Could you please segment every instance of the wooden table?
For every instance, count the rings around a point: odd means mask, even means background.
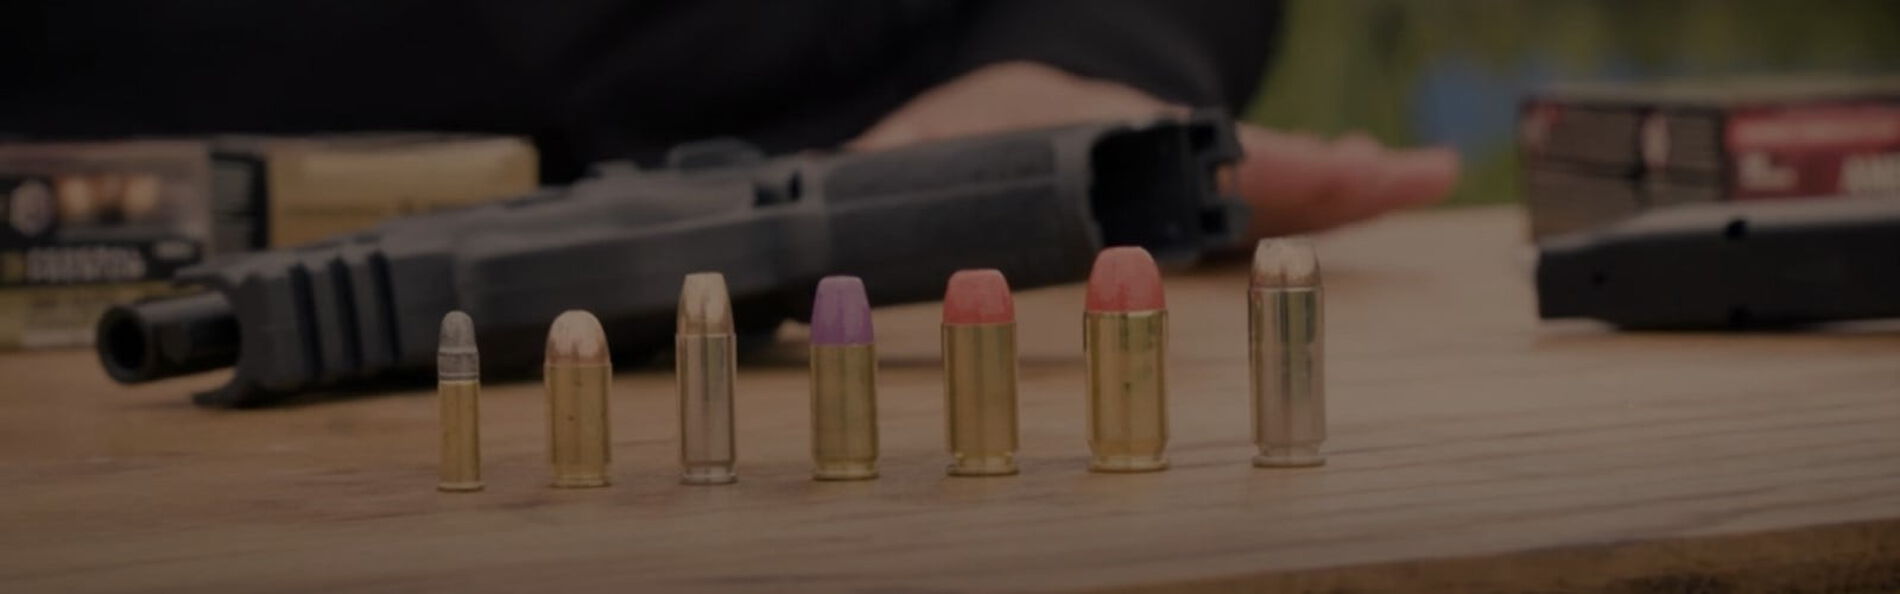
[[[497,592],[846,591],[942,592],[999,590],[1637,592],[1900,591],[1900,327],[1874,324],[1816,333],[1620,334],[1589,323],[1541,324],[1535,319],[1520,212],[1488,208],[1403,215],[1321,240],[1329,290],[1331,462],[1322,469],[1272,471],[1249,466],[1242,265],[1236,262],[1169,274],[1173,319],[1171,471],[1138,476],[1085,473],[1078,286],[1022,293],[1022,475],[1009,478],[945,478],[935,305],[881,309],[883,479],[852,484],[808,481],[807,384],[801,332],[744,367],[740,380],[741,482],[724,488],[675,485],[675,410],[670,372],[648,368],[620,374],[613,396],[617,485],[603,490],[546,489],[543,400],[537,384],[490,385],[483,405],[488,491],[473,495],[434,492],[435,404],[430,392],[381,395],[281,409],[237,412],[193,409],[183,395],[222,380],[206,376],[125,389],[109,382],[86,352],[17,353],[0,359],[0,592],[419,591]]]

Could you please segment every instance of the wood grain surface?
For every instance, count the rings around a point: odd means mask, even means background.
[[[549,490],[543,398],[538,383],[490,384],[484,391],[485,492],[436,493],[436,408],[432,390],[371,395],[271,410],[219,411],[192,408],[184,394],[222,380],[212,375],[128,388],[110,383],[85,351],[0,355],[0,592],[580,592],[1345,591],[1900,592],[1900,326],[1873,324],[1798,333],[1702,334],[1616,333],[1594,324],[1537,322],[1519,211],[1482,208],[1404,215],[1321,239],[1329,301],[1330,464],[1314,470],[1261,470],[1250,466],[1242,262],[1170,272],[1172,470],[1144,475],[1086,473],[1079,286],[1020,293],[1022,475],[1003,478],[946,478],[936,305],[880,309],[882,479],[848,484],[809,481],[807,375],[802,328],[787,328],[784,344],[742,365],[739,399],[739,483],[718,488],[676,485],[676,415],[670,369],[626,370],[612,394],[615,487],[593,490]]]

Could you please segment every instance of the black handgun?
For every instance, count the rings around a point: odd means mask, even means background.
[[[1557,237],[1541,242],[1536,281],[1541,318],[1587,317],[1623,327],[1646,329],[1708,329],[1779,327],[1847,320],[1900,317],[1900,196],[1878,195],[1853,198],[1825,198],[1688,205],[1650,212],[1598,230]]]
[[[97,350],[106,371],[120,382],[133,383],[234,366],[231,382],[193,398],[200,406],[263,406],[300,392],[341,389],[426,372],[434,361],[437,324],[446,311],[461,309],[475,317],[486,372],[520,373],[540,362],[544,326],[565,309],[591,309],[603,323],[618,359],[639,361],[671,345],[678,284],[685,273],[710,270],[725,273],[742,336],[769,337],[779,324],[808,310],[812,287],[827,273],[862,276],[874,305],[938,299],[948,275],[959,268],[998,267],[1020,288],[1082,280],[1096,251],[1107,245],[1140,245],[1163,261],[1186,262],[1238,241],[1248,219],[1226,168],[1241,157],[1230,120],[1214,113],[1140,123],[1099,123],[940,141],[887,151],[802,154],[768,159],[741,141],[709,141],[675,148],[663,169],[645,169],[609,162],[575,185],[474,207],[394,220],[369,230],[297,247],[217,259],[181,272],[179,279],[204,291],[121,306],[106,312],[98,327]]]

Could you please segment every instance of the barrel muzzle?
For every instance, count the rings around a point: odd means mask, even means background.
[[[234,365],[239,357],[240,335],[237,320],[227,299],[220,292],[210,291],[191,295],[156,298],[113,307],[103,315],[98,325],[95,344],[102,364],[109,376],[122,383],[132,384],[191,374]]]

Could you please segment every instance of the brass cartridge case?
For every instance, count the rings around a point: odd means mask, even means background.
[[[1087,407],[1091,460],[1089,470],[1101,472],[1142,472],[1163,470],[1169,466],[1165,453],[1168,435],[1165,370],[1166,366],[1166,310],[1124,312],[1085,312],[1084,347],[1088,365],[1087,386]]]
[[[561,488],[605,487],[609,482],[606,469],[610,460],[610,436],[608,416],[608,394],[612,373],[611,364],[587,363],[550,363],[544,370],[544,380],[549,400],[550,461],[553,469],[553,486]]]
[[[441,425],[440,462],[438,490],[450,492],[480,491],[485,487],[481,475],[479,424],[479,403],[480,381],[473,379],[442,379],[437,382]]]
[[[732,333],[713,334],[679,334],[676,339],[676,371],[680,410],[682,483],[698,485],[726,484],[736,481],[733,395],[736,364],[736,339]]]
[[[1249,290],[1250,345],[1253,433],[1258,452],[1253,461],[1257,467],[1291,467],[1316,466],[1325,463],[1319,449],[1326,438],[1323,371],[1323,296],[1319,286],[1278,288],[1256,288]]]
[[[957,476],[981,476],[1012,475],[1018,472],[1016,457],[1018,448],[1016,339],[1014,322],[991,324],[946,324],[943,328],[943,344],[948,448],[953,458],[947,473]]]
[[[810,360],[812,386],[811,401],[813,475],[816,480],[857,480],[877,477],[878,437],[876,398],[876,361],[874,345],[813,345]]]

